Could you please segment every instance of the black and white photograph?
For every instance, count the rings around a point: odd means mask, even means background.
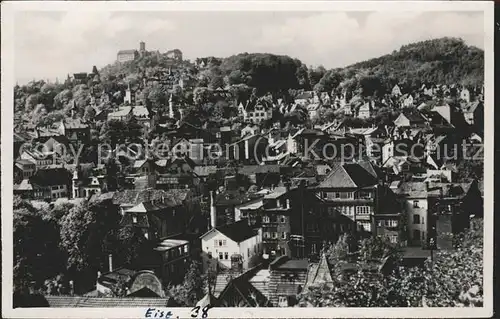
[[[493,312],[493,4],[479,1],[413,2],[217,2],[40,2],[2,3],[2,272],[3,318],[225,318],[412,317],[487,317]]]

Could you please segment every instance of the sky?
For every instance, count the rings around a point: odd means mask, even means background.
[[[468,44],[484,49],[484,33],[483,12],[342,12],[264,12],[161,12],[43,11],[16,12],[14,34],[14,64],[16,80],[22,84],[34,79],[64,79],[68,73],[91,72],[93,64],[100,68],[115,61],[118,49],[139,49],[139,41],[145,41],[147,50],[164,52],[176,48],[182,51],[185,59],[208,56],[224,57],[243,52],[262,52],[287,55],[299,59],[308,66],[322,65],[328,68],[341,67],[389,53],[408,43],[445,36],[460,37]]]

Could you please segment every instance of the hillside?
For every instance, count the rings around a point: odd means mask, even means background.
[[[476,47],[467,46],[462,40],[453,38],[441,38],[406,45],[390,54],[354,64],[344,68],[328,70],[322,67],[309,68],[300,60],[287,56],[264,53],[243,53],[223,58],[198,58],[195,62],[183,61],[173,61],[163,54],[153,52],[146,56],[127,63],[113,63],[98,71],[100,78],[77,82],[68,78],[64,83],[47,83],[39,81],[15,87],[14,107],[19,131],[25,130],[26,126],[49,125],[69,115],[75,106],[80,117],[92,117],[95,111],[89,106],[93,100],[97,101],[94,109],[108,109],[121,102],[129,84],[132,88],[138,101],[142,101],[157,109],[165,109],[171,94],[176,103],[193,109],[198,119],[221,119],[221,114],[228,114],[228,107],[236,101],[269,94],[275,99],[282,98],[287,101],[301,90],[313,90],[332,93],[347,89],[353,94],[382,97],[388,93],[397,82],[408,92],[418,88],[424,83],[437,84],[455,84],[478,87],[483,83],[484,63],[484,52]],[[229,93],[223,102],[213,93],[217,88],[229,88]],[[201,67],[199,61],[207,61]],[[184,88],[179,88],[182,79]],[[93,62],[89,61],[89,71]]]
[[[369,74],[384,78],[391,82],[406,83],[412,87],[419,87],[422,83],[457,84],[476,87],[482,85],[484,78],[484,51],[478,48],[466,45],[463,40],[454,38],[441,38],[414,43],[401,47],[398,51],[376,58],[354,64],[345,68],[344,73],[352,72]]]

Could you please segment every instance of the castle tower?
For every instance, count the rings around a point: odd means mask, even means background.
[[[146,51],[145,44],[145,42],[141,41],[140,43],[140,47],[139,52],[141,56],[145,56],[144,55]]]

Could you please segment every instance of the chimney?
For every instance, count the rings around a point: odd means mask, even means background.
[[[425,181],[425,185],[426,187],[425,186],[426,191],[429,191],[429,181]]]
[[[214,191],[210,191],[210,224],[211,228],[215,228],[216,226],[216,209],[215,204]]]
[[[112,260],[113,262],[112,258],[112,254],[110,254],[108,255],[109,263],[109,272],[112,272],[113,271],[113,267]]]

